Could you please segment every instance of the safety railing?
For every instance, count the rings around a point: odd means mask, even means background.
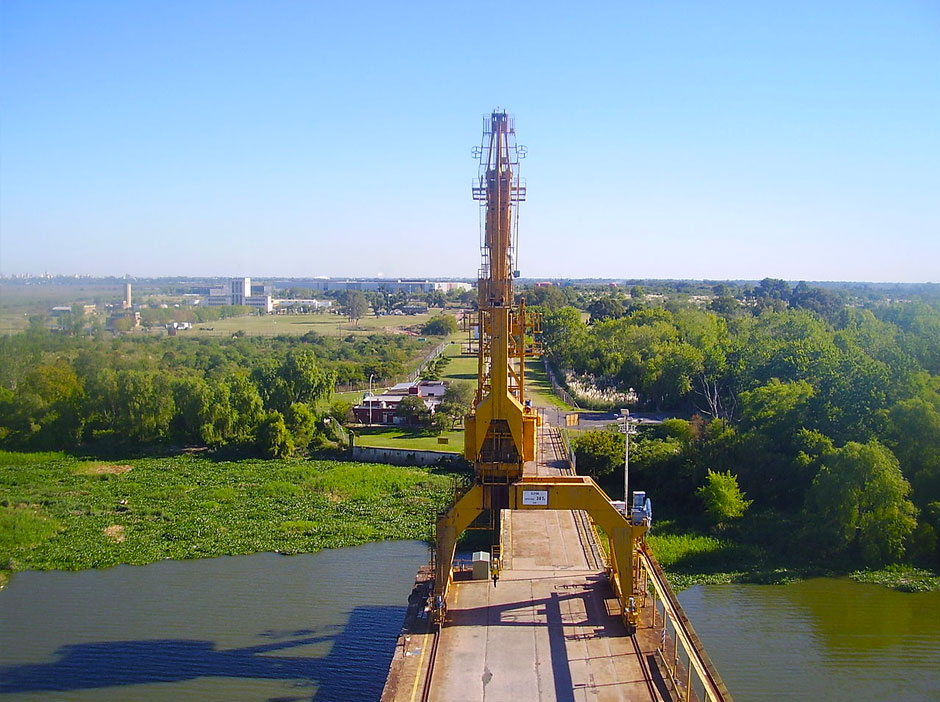
[[[571,445],[567,431],[559,428],[558,431],[562,439],[566,456],[571,465],[572,473],[577,475],[577,465],[576,454]]]
[[[547,375],[554,393],[563,401],[572,407],[577,408],[580,407],[574,397],[558,382],[549,362],[547,355],[543,354],[542,358]]]
[[[659,564],[645,547],[638,552],[638,588],[642,597],[652,597],[652,628],[661,630],[657,652],[681,699],[685,701],[700,700],[707,702],[731,702],[732,698],[707,654],[701,642],[671,589]]]

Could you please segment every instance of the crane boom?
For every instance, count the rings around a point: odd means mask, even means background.
[[[519,162],[526,149],[516,145],[514,123],[505,111],[494,111],[485,123],[482,144],[476,151],[480,164],[478,181],[473,190],[473,197],[484,207],[481,254],[482,262],[478,279],[478,386],[473,408],[465,420],[465,457],[474,464],[477,479],[482,483],[508,484],[522,475],[524,462],[535,460],[537,415],[525,400],[524,368],[527,351],[526,333],[532,331],[534,318],[525,311],[524,300],[516,305],[513,294],[514,258],[518,228],[518,204],[525,199],[526,189],[519,179]]]

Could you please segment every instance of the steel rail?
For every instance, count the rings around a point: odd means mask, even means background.
[[[441,632],[442,626],[438,624],[435,633],[434,631],[429,657],[426,675],[420,698],[421,702],[429,702],[432,688],[432,679],[436,664],[436,660]]]

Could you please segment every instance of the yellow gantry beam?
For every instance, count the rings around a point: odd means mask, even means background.
[[[622,606],[622,611],[626,614],[629,597],[634,593],[633,563],[637,545],[647,530],[646,525],[633,525],[612,505],[608,496],[591,478],[580,476],[550,477],[531,476],[514,483],[510,488],[510,509],[584,510],[605,533],[610,541],[610,564],[612,586]]]
[[[532,476],[518,480],[509,486],[509,508],[527,510],[584,510],[606,534],[610,544],[610,581],[620,605],[625,622],[629,627],[629,599],[635,591],[634,564],[640,543],[647,530],[647,525],[632,525],[611,503],[609,498],[591,478],[579,476],[552,477]],[[457,538],[484,510],[491,508],[491,485],[474,484],[439,520],[437,526],[437,558],[435,578],[436,613],[439,621],[443,620],[447,598],[452,581],[452,566]]]

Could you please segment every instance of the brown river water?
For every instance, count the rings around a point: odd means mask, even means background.
[[[388,542],[289,557],[269,554],[126,566],[99,571],[18,573],[0,594],[0,700],[111,700],[151,702],[189,699],[281,702],[359,700],[378,702],[417,567],[427,562],[427,548],[422,542]],[[786,586],[734,585],[695,587],[680,594],[680,599],[737,702],[772,700],[841,700],[940,701],[940,593],[908,594],[840,579],[818,579]]]

